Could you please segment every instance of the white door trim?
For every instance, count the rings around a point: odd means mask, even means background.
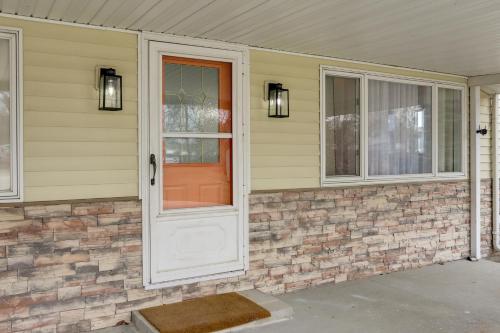
[[[140,145],[139,150],[140,176],[139,180],[142,200],[142,219],[143,269],[143,284],[146,289],[152,289],[207,280],[211,279],[229,277],[241,274],[249,268],[248,247],[249,239],[248,216],[248,195],[250,191],[250,151],[249,122],[250,116],[249,53],[248,48],[240,45],[212,41],[150,33],[141,33],[139,37],[140,71],[139,75],[140,97],[139,124],[139,135]],[[236,85],[239,99],[237,112],[240,120],[238,126],[241,132],[241,144],[243,152],[238,152],[241,165],[243,174],[241,178],[243,195],[243,200],[241,204],[243,223],[243,232],[244,270],[175,281],[155,284],[151,283],[151,262],[150,251],[151,241],[150,237],[149,210],[150,201],[149,188],[150,171],[149,158],[150,143],[149,108],[149,48],[150,42],[161,42],[175,44],[176,49],[188,48],[193,46],[206,48],[208,55],[215,49],[219,51],[223,50],[241,53],[241,63],[238,70],[238,79]]]

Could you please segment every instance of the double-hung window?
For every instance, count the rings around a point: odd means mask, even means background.
[[[385,76],[374,73],[332,70],[327,68],[321,68],[321,138],[321,163],[322,185],[329,185],[365,182],[395,182],[409,180],[428,180],[440,178],[465,177],[466,173],[465,148],[465,91],[464,86],[392,76]]]
[[[20,146],[21,135],[20,131],[21,127],[19,76],[19,31],[12,31],[0,30],[0,201],[15,200],[21,199],[21,180],[22,176],[21,171],[21,144]]]

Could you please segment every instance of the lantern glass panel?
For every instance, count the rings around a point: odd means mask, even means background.
[[[102,73],[100,78],[99,91],[99,108],[102,110],[122,110],[122,98],[121,94],[122,86],[122,78],[118,75],[114,75],[114,71],[108,70],[108,73]]]
[[[99,85],[99,109],[102,110],[104,109],[104,76],[102,75],[100,76]]]
[[[104,91],[105,99],[105,108],[120,108],[120,94],[121,78],[114,76],[105,76],[105,87]]]
[[[277,94],[277,90],[272,88],[272,86],[270,86],[269,89],[269,97],[268,95],[269,101],[269,116],[271,117],[275,117],[278,115],[277,104],[276,106]]]
[[[268,87],[268,117],[284,118],[289,116],[289,102],[288,89],[283,89],[281,84],[277,83],[271,83]]]
[[[288,117],[289,115],[289,108],[288,91],[287,89],[283,89],[278,91],[278,99],[277,101],[279,109],[279,116],[282,117]]]

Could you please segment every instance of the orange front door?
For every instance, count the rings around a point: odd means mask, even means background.
[[[232,74],[231,63],[169,56],[163,55],[162,60],[162,119],[163,139],[162,143],[163,193],[163,209],[189,208],[226,205],[232,205]]]

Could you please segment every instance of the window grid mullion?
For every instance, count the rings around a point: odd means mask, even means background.
[[[366,75],[363,75],[363,92],[361,96],[362,100],[363,109],[361,122],[362,126],[362,131],[363,143],[361,149],[363,156],[362,161],[363,159],[363,179],[365,182],[368,178],[368,168],[369,164],[368,157],[369,159],[368,152],[368,79]]]

